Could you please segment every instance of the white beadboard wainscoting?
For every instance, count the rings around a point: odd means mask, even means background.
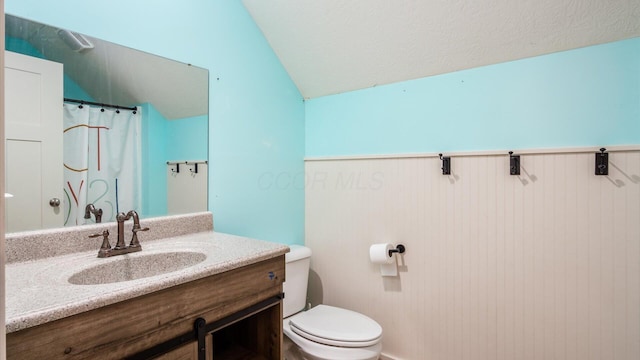
[[[309,292],[311,301],[353,309],[374,318],[384,329],[383,354],[394,359],[472,360],[571,359],[640,360],[640,150],[609,152],[609,176],[594,176],[595,151],[529,152],[521,157],[521,176],[509,176],[509,156],[505,154],[453,155],[451,159],[452,176],[441,175],[441,161],[435,156],[395,158],[323,159],[306,161],[306,245],[313,250]],[[399,277],[383,278],[368,257],[369,245],[382,242],[403,243],[408,250],[399,259]]]

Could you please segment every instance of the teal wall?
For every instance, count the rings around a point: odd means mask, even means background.
[[[627,40],[483,67],[319,98],[306,101],[306,157],[367,154],[386,154],[561,147],[590,146],[597,148],[610,145],[640,144],[640,38]]]
[[[46,58],[34,47],[28,42],[22,39],[6,36],[5,37],[5,48],[6,50],[39,58],[44,59]]]
[[[160,216],[168,213],[167,185],[167,161],[207,160],[208,156],[207,140],[208,132],[208,116],[201,116],[175,120],[168,120],[151,104],[147,103],[142,105],[142,154],[143,158],[142,179],[143,188],[142,201],[142,216]]]
[[[147,103],[142,105],[142,140],[141,138],[143,160],[142,175],[143,192],[142,197],[142,216],[159,216],[167,214],[168,210],[167,187],[167,161],[207,160],[208,156],[207,140],[208,130],[208,116],[202,116],[173,120],[166,119],[152,104]]]
[[[207,160],[208,128],[208,118],[205,116],[198,116],[181,119],[170,120],[167,125],[169,134],[167,141],[168,160],[178,161],[183,160]]]
[[[141,172],[143,188],[142,189],[142,202],[141,217],[155,216],[166,215],[168,210],[167,195],[167,173],[168,149],[166,141],[169,135],[169,121],[149,103],[141,104],[142,110],[142,137],[141,141],[142,151],[142,167]]]
[[[78,0],[64,0],[52,2],[33,0],[5,0],[5,9],[7,13],[66,28],[127,46],[206,68],[210,70],[209,183],[209,209],[214,213],[214,227],[219,231],[289,244],[303,242],[304,230],[304,188],[293,184],[272,184],[262,180],[272,174],[303,174],[304,140],[304,105],[302,97],[259,30],[239,0],[198,0],[170,1],[116,0],[105,2]]]

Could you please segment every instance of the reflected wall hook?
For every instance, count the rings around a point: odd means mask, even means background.
[[[608,175],[608,156],[609,154],[605,152],[607,148],[600,148],[600,153],[595,153],[595,175]]]
[[[193,166],[188,168],[188,169],[191,174],[194,175],[199,173],[199,164],[203,164],[207,165],[209,161],[205,160],[203,161],[178,161],[174,162],[168,161],[165,163],[170,166],[174,166],[175,164],[175,168],[172,168],[171,171],[175,174],[180,173],[180,164],[182,164],[186,166],[192,165]]]
[[[509,151],[510,161],[510,175],[520,175],[520,155],[513,155],[513,151]]]
[[[443,154],[441,153],[440,152],[439,157],[442,161],[442,167],[441,167],[443,176],[444,175],[450,175],[451,173],[450,164],[451,166],[451,158],[449,157],[443,157]]]

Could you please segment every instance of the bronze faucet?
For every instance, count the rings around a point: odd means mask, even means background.
[[[131,249],[127,252],[133,252],[141,250],[141,246],[137,237],[137,231],[147,231],[150,229],[147,227],[142,229],[139,222],[139,217],[136,211],[131,210],[127,213],[121,212],[116,216],[118,233],[117,241],[116,245],[112,250]],[[133,217],[133,222],[134,222],[132,230],[133,233],[131,241],[128,247],[125,245],[124,238],[124,222]]]
[[[103,213],[103,209],[96,209],[94,205],[95,204],[89,203],[91,204],[86,205],[84,218],[86,219],[90,219],[91,217],[92,212],[96,218],[95,222],[97,223],[101,223],[101,218]]]
[[[141,228],[138,213],[132,210],[127,213],[121,212],[116,216],[117,224],[117,230],[118,232],[116,245],[111,249],[108,239],[109,234],[108,230],[103,231],[102,233],[89,235],[89,237],[94,237],[103,236],[103,242],[98,254],[98,257],[103,258],[140,251],[142,250],[140,243],[137,237],[137,231],[148,231],[149,227]],[[132,217],[134,222],[132,230],[133,234],[129,246],[125,245],[124,234],[124,222]]]

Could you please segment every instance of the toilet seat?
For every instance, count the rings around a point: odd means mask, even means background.
[[[325,305],[319,305],[309,310],[291,317],[289,323],[291,330],[300,336],[312,341],[326,345],[353,348],[360,348],[374,345],[379,343],[382,336],[382,329],[379,324],[370,318],[362,314],[348,310]]]

